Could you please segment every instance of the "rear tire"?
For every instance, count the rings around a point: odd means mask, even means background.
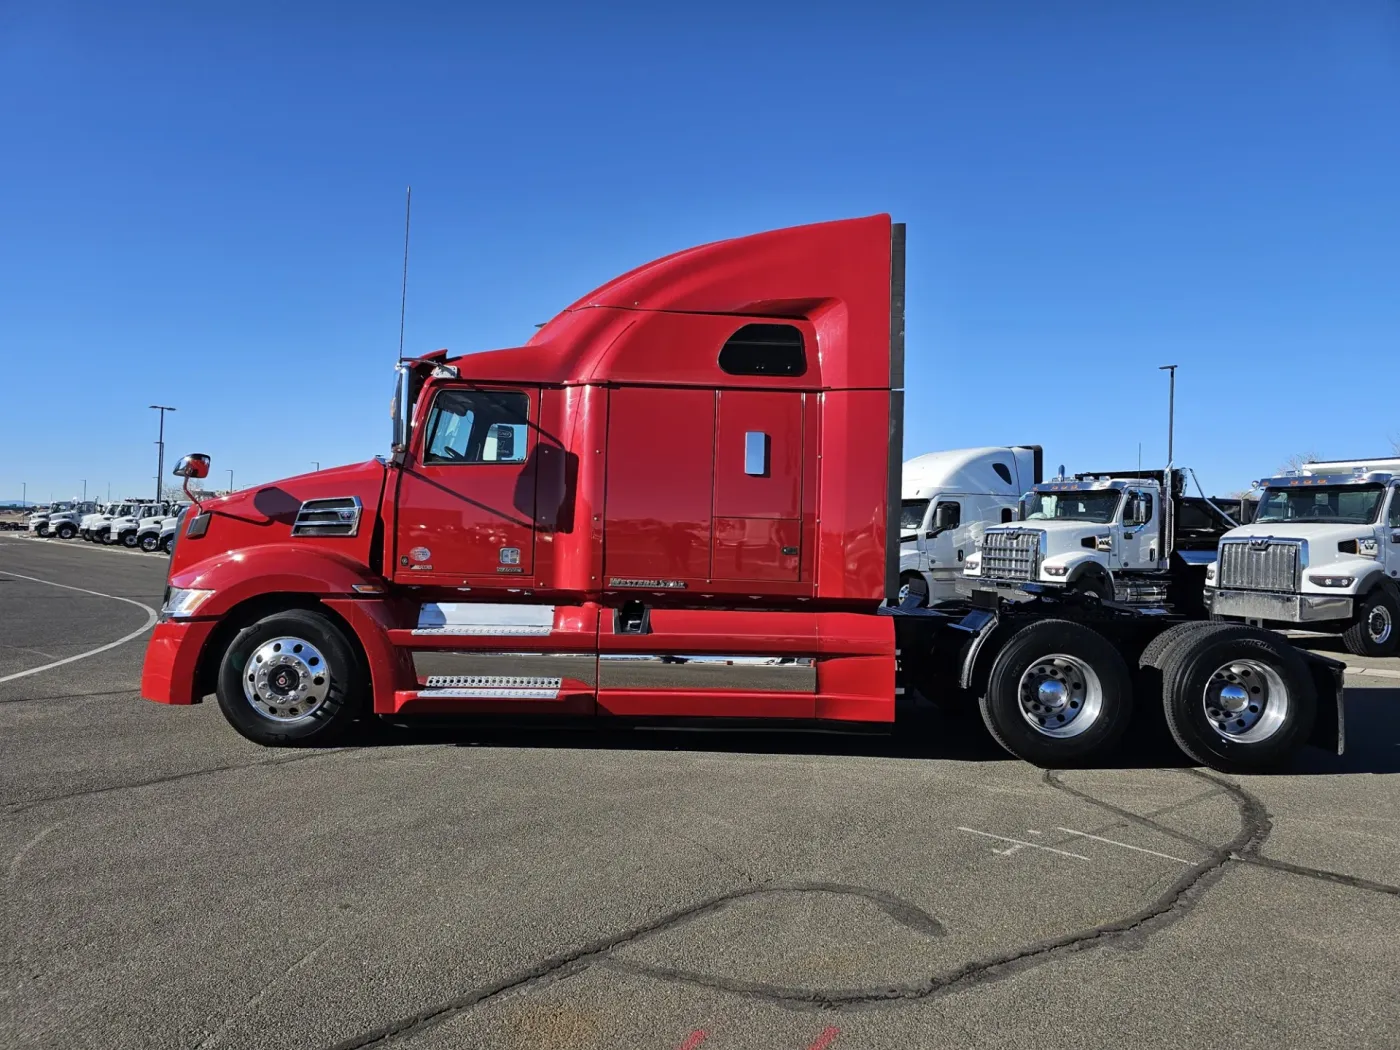
[[[1049,620],[1030,625],[1011,637],[996,658],[979,705],[983,720],[992,737],[1011,754],[1038,765],[1057,766],[1076,764],[1108,754],[1116,747],[1132,720],[1133,704],[1132,683],[1126,664],[1111,642],[1090,628],[1067,620]]]
[[[1355,620],[1342,635],[1345,647],[1352,655],[1372,657],[1389,657],[1395,655],[1400,646],[1400,606],[1386,587],[1378,587],[1361,599]]]
[[[292,609],[266,616],[239,631],[221,657],[216,690],[219,706],[228,722],[244,737],[266,746],[322,745],[339,741],[368,704],[367,677],[357,650],[338,625],[320,611]]]
[[[1180,749],[1196,762],[1224,772],[1255,773],[1286,768],[1299,748],[1308,741],[1316,717],[1317,693],[1309,669],[1297,651],[1279,634],[1244,625],[1221,624],[1206,630],[1180,634],[1163,658],[1162,701],[1169,731]]]

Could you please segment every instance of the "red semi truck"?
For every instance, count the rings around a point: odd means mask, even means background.
[[[1295,649],[1278,635],[1242,625],[1180,623],[1089,597],[1044,595],[1013,604],[989,596],[922,609],[897,605],[903,366],[904,227],[884,215],[773,231],[684,250],[621,275],[562,311],[522,347],[451,357],[444,351],[398,364],[390,457],[283,480],[201,503],[183,514],[170,564],[168,594],[145,659],[142,695],[166,704],[195,704],[211,693],[237,731],[269,746],[330,741],[373,716],[396,722],[424,715],[564,715],[596,719],[753,719],[891,724],[906,686],[941,704],[974,704],[996,740],[1019,756],[1048,765],[1097,760],[1116,748],[1136,710],[1161,705],[1174,738],[1194,759],[1224,769],[1276,767],[1306,743],[1341,748],[1341,665]],[[204,477],[209,458],[189,456],[175,473]]]

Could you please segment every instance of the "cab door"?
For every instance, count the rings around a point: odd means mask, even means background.
[[[432,582],[504,580],[533,574],[536,518],[535,456],[540,396],[539,387],[488,387],[440,386],[414,440],[413,453],[400,473],[395,539],[394,579],[403,582]]]
[[[1122,511],[1122,542],[1116,544],[1111,567],[1135,571],[1156,569],[1159,540],[1161,508],[1155,494],[1148,490],[1129,490]]]
[[[1379,554],[1386,574],[1392,578],[1400,578],[1400,487],[1391,486],[1389,497],[1389,506],[1385,519],[1385,527],[1381,530]]]

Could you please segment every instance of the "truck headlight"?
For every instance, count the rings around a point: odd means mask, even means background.
[[[176,619],[192,617],[198,610],[216,592],[212,590],[190,589],[172,589],[168,598],[161,609],[161,616],[166,619]]]
[[[980,573],[980,554],[974,552],[966,557],[964,564],[964,574],[975,574]]]
[[[1216,577],[1217,567],[1215,563],[1210,563],[1205,570],[1205,579],[1208,581],[1214,581]]]
[[[1308,577],[1309,582],[1321,587],[1340,588],[1349,587],[1355,582],[1355,578],[1351,576],[1336,576],[1314,575]]]
[[[1054,577],[1062,577],[1066,575],[1068,571],[1068,567],[1064,566],[1045,566],[1044,569],[1047,575]]]

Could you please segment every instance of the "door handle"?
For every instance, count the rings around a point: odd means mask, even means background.
[[[964,558],[964,553],[963,549],[958,549],[956,553],[957,559],[958,562],[962,562]]]

